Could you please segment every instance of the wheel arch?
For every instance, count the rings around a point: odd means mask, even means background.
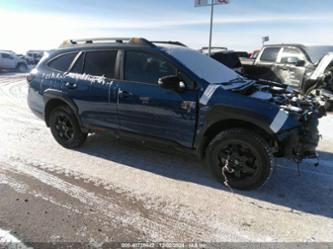
[[[277,141],[274,135],[261,127],[251,122],[242,120],[234,119],[228,119],[224,120],[221,120],[214,123],[207,127],[201,136],[201,140],[197,147],[197,150],[201,158],[205,158],[205,152],[208,145],[213,138],[221,132],[228,129],[235,128],[241,128],[249,130],[258,134],[259,135],[273,147],[276,146]]]
[[[71,100],[60,92],[58,91],[45,91],[44,96],[43,95],[45,105],[44,112],[44,119],[46,123],[47,127],[49,127],[49,118],[51,113],[53,109],[59,106],[66,106],[72,110],[80,125],[82,130],[81,121],[79,117],[79,114],[77,105]]]

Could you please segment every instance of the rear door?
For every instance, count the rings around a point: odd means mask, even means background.
[[[44,74],[43,75],[43,80],[41,81],[41,85],[40,89],[42,95],[47,89],[62,90],[63,86],[64,78],[66,78],[66,75],[70,67],[77,56],[79,52],[67,52],[62,54],[58,55],[52,59],[47,63],[48,73]]]
[[[72,67],[71,71],[66,76],[63,87],[71,99],[75,102],[79,109],[79,114],[83,124],[89,126],[96,128],[119,128],[119,123],[117,117],[117,104],[116,100],[117,94],[116,87],[114,83],[115,78],[117,78],[116,63],[118,54],[118,50],[96,50],[94,51],[87,51],[83,52]]]
[[[145,51],[140,51],[130,50],[125,52],[124,57],[122,80],[118,84],[119,88],[118,97],[118,112],[120,123],[120,129],[138,134],[168,141],[172,141],[188,147],[192,147],[195,132],[197,103],[197,93],[193,90],[194,84],[183,75],[183,79],[189,88],[183,92],[161,88],[158,84],[158,79],[164,76],[182,74],[174,65],[161,55]]]

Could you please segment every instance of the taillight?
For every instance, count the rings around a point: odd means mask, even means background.
[[[32,82],[32,81],[35,77],[36,76],[32,74],[30,73],[29,73],[26,78],[29,83]]]
[[[32,80],[36,77],[37,71],[38,73],[37,69],[33,69],[27,76],[26,78],[28,82],[28,83],[32,82]]]

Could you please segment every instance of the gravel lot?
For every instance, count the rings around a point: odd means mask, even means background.
[[[55,142],[45,124],[31,113],[26,104],[27,86],[23,75],[7,74],[0,76],[0,204],[0,242],[2,231],[10,231],[11,235],[24,242],[64,242],[139,241],[254,241],[258,242],[275,241],[316,241],[333,242],[333,132],[333,114],[321,120],[321,132],[323,136],[319,149],[321,156],[321,166],[315,169],[311,163],[303,163],[301,177],[298,176],[296,165],[290,161],[279,160],[271,179],[262,189],[250,192],[233,192],[217,183],[195,158],[175,151],[154,150],[150,147],[113,139],[102,133],[89,137],[87,142],[81,149],[73,151],[62,148]]]

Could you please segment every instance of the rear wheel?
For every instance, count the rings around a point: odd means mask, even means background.
[[[233,188],[243,190],[249,190],[257,188],[263,185],[269,177],[272,171],[272,167],[273,163],[271,150],[267,142],[257,134],[245,129],[230,129],[221,132],[212,140],[207,149],[206,160],[217,180]]]
[[[66,148],[70,148],[71,149],[79,147],[84,143],[87,137],[87,133],[82,132],[78,121],[73,112],[69,107],[61,106],[54,109],[50,114],[49,123],[52,134],[56,141],[61,145]]]

